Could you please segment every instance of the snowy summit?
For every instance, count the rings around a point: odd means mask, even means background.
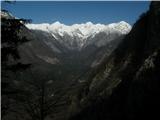
[[[104,33],[110,36],[111,34],[115,34],[124,35],[128,33],[131,29],[131,24],[130,26],[127,22],[123,21],[116,23],[112,23],[107,25],[103,24],[93,24],[92,22],[88,22],[80,24],[66,25],[61,23],[57,21],[57,22],[50,24],[46,23],[38,24],[26,24],[26,27],[33,30],[37,30],[44,31],[48,33],[52,34],[53,37],[58,40],[65,38],[65,41],[63,39],[63,42],[67,42],[66,44],[69,44],[71,47],[73,42],[74,44],[76,41],[80,49],[82,47],[87,43],[88,43],[89,38],[94,38],[97,34],[102,33]],[[108,39],[107,37],[106,39]],[[69,40],[66,40],[67,39]]]

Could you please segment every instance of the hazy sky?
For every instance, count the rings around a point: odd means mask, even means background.
[[[117,2],[113,1],[93,2],[73,2],[69,2],[41,1],[29,1],[25,2],[23,1],[19,1],[13,4],[7,4],[2,2],[1,7],[6,9],[10,11],[15,16],[21,18],[25,18],[32,19],[34,24],[35,23],[52,23],[56,21],[63,23],[68,25],[78,23],[84,23],[90,21],[94,23],[101,23],[105,24],[114,22],[125,21],[131,24],[133,24],[141,14],[142,13],[148,10],[150,2],[142,1],[131,1]]]

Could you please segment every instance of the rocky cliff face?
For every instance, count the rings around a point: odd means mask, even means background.
[[[119,119],[128,120],[144,119],[151,118],[149,119],[159,118],[158,111],[160,104],[160,70],[160,2],[151,2],[150,9],[149,11],[141,15],[138,21],[134,25],[131,31],[123,40],[110,56],[103,61],[101,65],[96,68],[90,75],[90,77],[85,85],[81,91],[86,91],[80,94],[80,99],[79,106],[82,108],[78,114],[72,118],[74,119],[83,120],[90,120],[88,119],[97,120],[105,120],[103,119],[111,120],[115,120]]]

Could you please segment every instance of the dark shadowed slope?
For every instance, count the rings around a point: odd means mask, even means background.
[[[80,98],[79,106],[81,106],[80,112],[71,119],[76,120],[126,120],[149,119],[160,118],[159,114],[160,102],[160,2],[152,2],[150,6],[150,10],[142,15],[139,19],[134,25],[131,31],[120,44],[114,52],[92,73],[91,77],[83,90],[85,94]]]

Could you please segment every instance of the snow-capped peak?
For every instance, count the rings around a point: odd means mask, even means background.
[[[26,24],[26,27],[33,30],[39,30],[44,31],[48,33],[52,34],[52,35],[55,39],[59,39],[61,43],[62,42],[67,42],[65,43],[71,46],[76,42],[80,48],[84,46],[87,42],[88,39],[86,38],[92,38],[98,34],[99,33],[103,32],[107,34],[107,35],[114,34],[118,34],[122,35],[126,34],[131,30],[131,26],[127,23],[124,21],[123,21],[116,23],[112,23],[107,25],[98,23],[99,24],[93,24],[92,22],[88,22],[79,24],[67,25],[63,24],[58,21],[51,24],[46,23],[38,24]],[[64,39],[63,38],[65,39],[61,41],[60,39]]]
[[[118,30],[123,33],[126,34],[126,32],[130,31],[131,27],[129,24],[123,21],[122,21],[118,23],[113,23],[108,25],[102,24],[93,24],[92,22],[88,22],[80,24],[67,25],[63,24],[58,21],[57,22],[50,24],[46,23],[38,24],[28,24],[26,25],[29,29],[40,30],[48,32],[56,33],[61,35],[66,34],[73,36],[78,35],[76,34],[81,34],[81,36],[83,39],[90,36],[94,34],[102,31],[106,31],[108,29],[113,29]]]
[[[12,14],[7,11],[3,11],[5,10],[1,11],[0,10],[1,18],[10,19],[15,19],[15,18]]]

